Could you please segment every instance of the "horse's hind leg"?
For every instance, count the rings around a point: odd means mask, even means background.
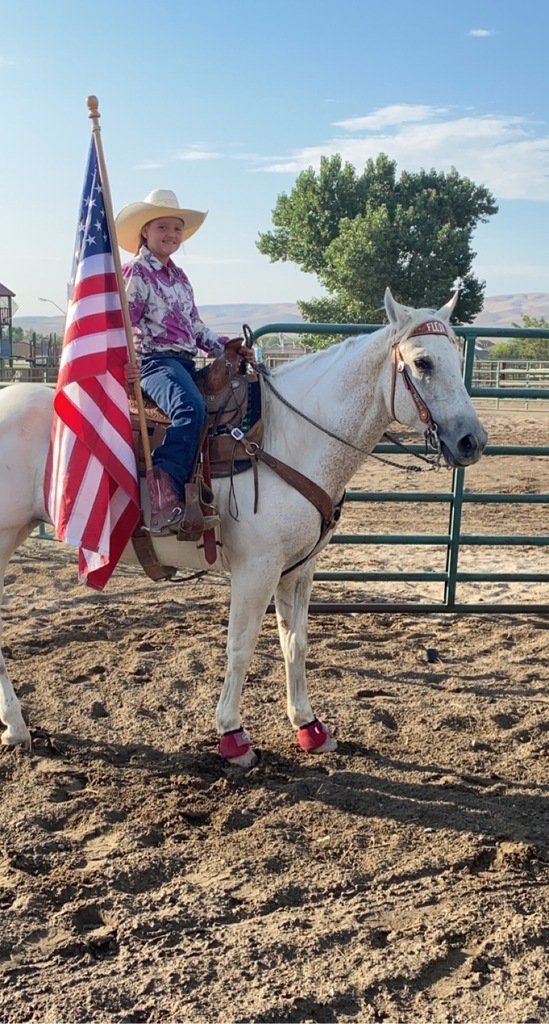
[[[338,744],[326,726],[315,718],[308,696],[306,674],[307,633],[308,625],[308,610],[314,571],[314,561],[308,563],[301,569],[280,580],[275,592],[275,603],[280,641],[285,662],[287,686],[287,712],[291,723],[298,731],[298,740],[303,749],[320,753],[335,750]]]
[[[2,652],[0,647],[0,722],[6,727],[0,736],[0,742],[5,745],[12,746],[21,745],[27,749],[31,747],[31,738],[22,716],[21,707],[13,689],[7,670]],[[35,524],[31,524],[21,530],[0,530],[0,608],[1,605],[6,567],[12,554],[18,546],[30,533]],[[2,633],[2,621],[0,615],[0,642]]]

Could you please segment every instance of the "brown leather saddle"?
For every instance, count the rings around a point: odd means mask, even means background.
[[[231,476],[252,468],[254,473],[254,512],[258,511],[258,464],[265,465],[306,498],[317,510],[320,516],[319,536],[309,553],[283,571],[283,576],[305,563],[319,551],[339,520],[345,493],[336,502],[321,487],[297,470],[266,452],[263,447],[262,393],[263,375],[248,371],[236,351],[243,343],[238,339],[227,345],[223,354],[197,375],[197,383],[204,396],[207,412],[205,432],[196,456],[193,474],[185,489],[186,516],[177,536],[181,540],[199,539],[203,536],[205,561],[213,566],[217,556],[215,530],[204,530],[203,522],[214,496],[209,484],[214,477]],[[149,533],[141,521],[132,539],[141,564],[152,579],[170,579],[177,571],[172,567],[159,565]],[[147,429],[152,450],[162,441],[170,421],[157,407],[147,403],[145,408]],[[131,416],[140,475],[145,476],[146,470],[136,402],[130,401]],[[238,510],[229,508],[229,513],[238,519]]]
[[[211,514],[214,497],[210,484],[213,478],[238,474],[250,468],[253,462],[246,452],[246,443],[251,440],[260,446],[263,435],[263,422],[261,416],[261,383],[259,375],[246,369],[246,364],[236,351],[243,343],[238,339],[226,346],[224,352],[211,363],[197,373],[196,383],[204,398],[207,414],[204,432],[198,448],[192,473],[185,489],[185,515],[177,536],[182,541],[198,541],[205,532],[204,519]],[[133,539],[140,561],[147,574],[156,579],[171,578],[162,570],[170,567],[159,566],[150,537],[141,518]],[[143,394],[147,432],[151,451],[160,445],[171,422],[170,418]],[[146,477],[146,467],[137,401],[132,396],[129,400],[131,424],[139,476]]]

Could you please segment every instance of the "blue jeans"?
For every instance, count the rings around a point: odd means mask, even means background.
[[[143,357],[141,367],[141,384],[143,392],[155,402],[172,420],[172,424],[167,430],[163,443],[155,449],[152,456],[153,464],[167,472],[171,477],[178,496],[183,496],[185,484],[191,473],[206,417],[206,407],[202,396],[195,383],[196,370],[193,360],[174,354]]]

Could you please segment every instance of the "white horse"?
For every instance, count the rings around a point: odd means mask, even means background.
[[[342,500],[346,486],[393,420],[427,434],[450,466],[466,466],[478,461],[488,438],[462,381],[462,362],[449,321],[458,295],[436,312],[428,309],[414,310],[395,302],[388,288],[384,298],[389,324],[369,335],[352,337],[319,352],[309,354],[271,373],[274,391],[266,387],[264,451],[297,470],[325,492],[325,501],[333,508]],[[320,753],[336,749],[337,744],[329,729],[316,718],[308,697],[305,670],[308,608],[316,556],[332,537],[336,521],[329,522],[322,537],[318,507],[261,461],[258,465],[258,510],[254,510],[254,475],[250,470],[235,477],[230,500],[230,479],[215,480],[216,501],[222,517],[222,546],[214,569],[231,573],[231,600],[227,645],[227,671],[215,714],[221,755],[234,764],[250,768],[257,759],[240,719],[240,696],[264,615],[274,594],[279,635],[286,668],[288,716],[303,749]],[[53,390],[43,385],[16,383],[0,392],[0,601],[6,567],[13,553],[40,521],[49,522],[44,503],[44,472],[51,430]],[[30,738],[0,650],[0,719],[4,726],[2,743],[30,747]],[[160,563],[182,568],[204,568],[203,552],[196,545],[168,536],[153,540]],[[139,564],[131,543],[122,560]],[[229,502],[237,498],[238,520],[229,513]]]

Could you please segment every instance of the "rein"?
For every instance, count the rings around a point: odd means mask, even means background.
[[[413,452],[404,444],[386,431],[383,436],[400,448],[407,454],[427,463],[430,470],[439,470],[442,451],[437,427],[426,404],[419,393],[408,371],[400,350],[402,336],[395,340],[392,347],[391,415],[395,421],[399,422],[396,416],[394,406],[397,377],[399,373],[416,406],[420,420],[426,427],[424,434],[426,451],[429,444],[435,449],[435,456]],[[276,388],[270,378],[270,372],[265,364],[259,364],[256,369],[263,377],[264,381],[276,398],[292,411],[331,438],[356,451],[384,463],[406,471],[422,471],[420,467],[403,467],[389,460],[364,449],[341,437],[314,420],[287,400]],[[445,323],[437,320],[428,320],[418,325],[406,338],[427,334],[448,335]]]

